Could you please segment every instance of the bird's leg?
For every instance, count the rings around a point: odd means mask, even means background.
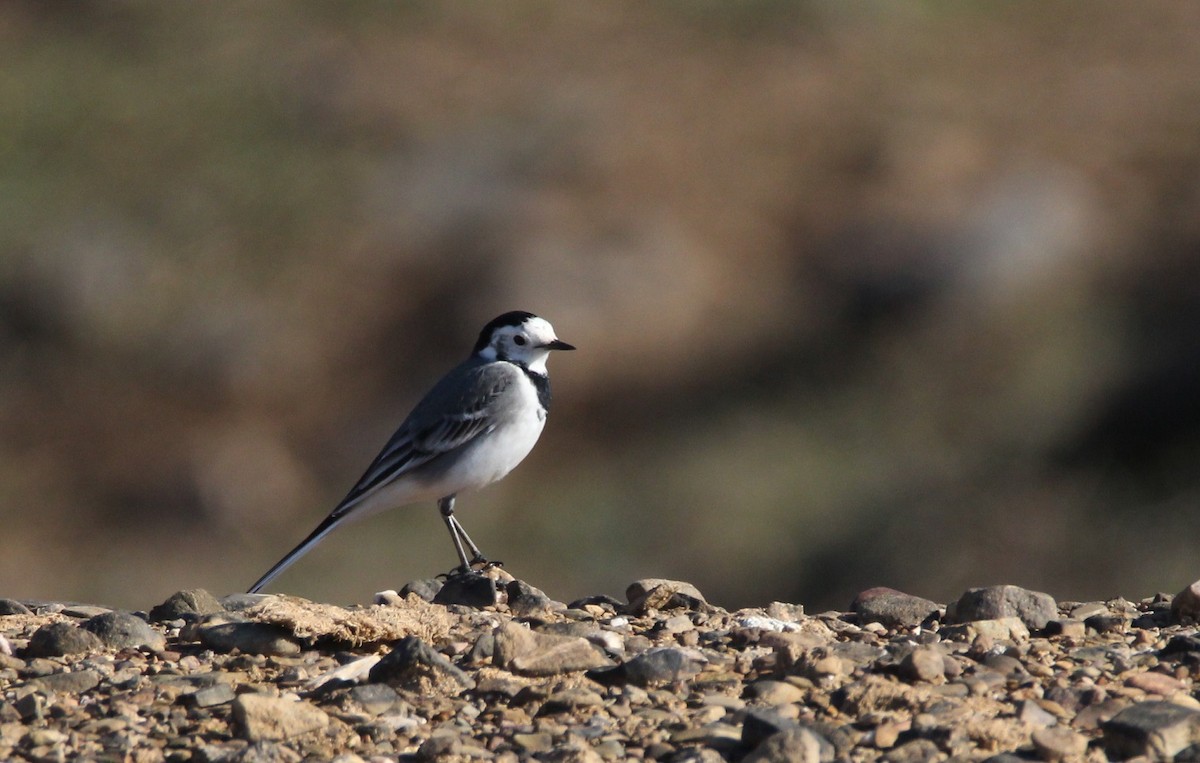
[[[486,568],[491,567],[502,566],[502,563],[498,561],[491,561],[484,557],[478,547],[472,540],[456,517],[452,517],[451,519],[461,539],[472,554],[471,565],[481,565]]]
[[[439,500],[439,507],[454,542],[454,544],[462,565],[453,572],[470,572],[474,565],[480,565],[485,568],[498,566],[502,566],[501,562],[491,562],[483,556],[479,548],[468,535],[458,519],[454,516],[453,509],[455,497],[450,496]],[[472,557],[468,561],[466,550],[471,552]]]
[[[455,547],[462,566],[452,571],[452,573],[465,573],[471,571],[471,564],[468,560],[460,537],[461,527],[453,515],[455,496],[451,495],[439,500],[438,505]],[[478,553],[477,548],[473,548],[474,553]]]

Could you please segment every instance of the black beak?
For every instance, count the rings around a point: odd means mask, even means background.
[[[575,346],[555,338],[554,340],[543,345],[544,348],[551,350],[561,350],[565,351],[572,350],[576,350]]]

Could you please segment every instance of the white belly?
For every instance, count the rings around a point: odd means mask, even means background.
[[[421,468],[381,487],[365,498],[354,510],[355,515],[363,516],[407,504],[437,500],[444,497],[481,488],[504,477],[530,453],[544,428],[546,414],[538,402],[536,390],[531,381],[521,375],[514,387],[514,393],[524,396],[519,405],[511,406],[512,413],[496,422],[495,430],[480,436],[464,449],[453,456],[455,462],[443,468],[427,471]]]

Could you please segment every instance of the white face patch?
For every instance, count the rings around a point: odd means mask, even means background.
[[[539,317],[528,318],[520,326],[505,326],[496,330],[489,345],[480,352],[480,356],[487,360],[502,358],[523,365],[535,374],[547,374],[546,361],[550,351],[544,346],[557,339],[553,328],[547,321]]]

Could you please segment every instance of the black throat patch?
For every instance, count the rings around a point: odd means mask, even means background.
[[[551,390],[548,375],[540,374],[533,372],[525,365],[518,363],[513,363],[521,369],[534,385],[536,390],[539,403],[542,409],[548,413],[551,400]]]

